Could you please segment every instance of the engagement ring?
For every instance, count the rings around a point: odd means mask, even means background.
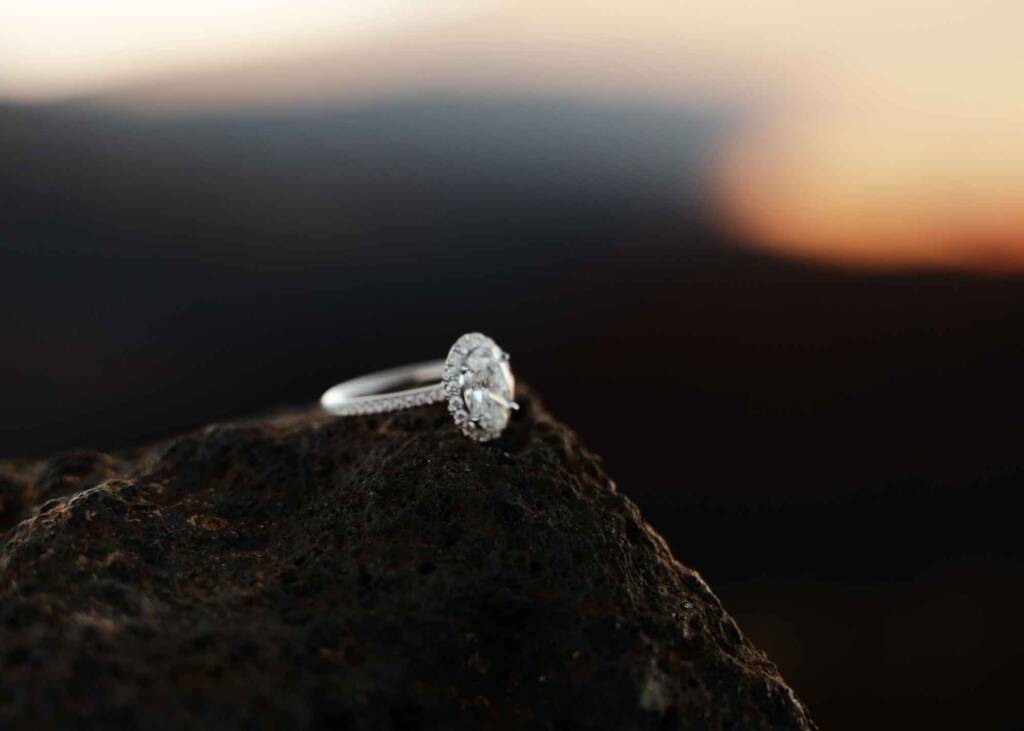
[[[466,436],[481,442],[497,438],[507,425],[512,410],[520,408],[514,400],[514,379],[509,366],[509,356],[492,339],[479,333],[469,333],[460,337],[450,349],[446,360],[415,364],[377,372],[340,383],[327,390],[321,398],[321,406],[325,411],[338,416],[348,416],[388,412],[446,401],[455,422]]]

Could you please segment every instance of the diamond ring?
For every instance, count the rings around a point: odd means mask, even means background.
[[[348,416],[390,412],[445,401],[456,424],[466,436],[482,443],[499,437],[509,421],[511,411],[519,408],[514,399],[514,379],[509,366],[509,356],[491,338],[479,333],[468,333],[460,337],[451,348],[445,360],[420,363],[377,372],[337,384],[325,392],[321,398],[321,408],[335,416]]]

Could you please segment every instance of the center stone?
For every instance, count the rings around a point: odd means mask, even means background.
[[[480,345],[472,350],[465,359],[463,372],[460,379],[462,397],[470,418],[485,430],[499,432],[508,424],[513,398],[511,373],[500,349],[490,345]]]

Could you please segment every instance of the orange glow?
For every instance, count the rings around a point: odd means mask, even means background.
[[[796,256],[870,267],[940,266],[995,271],[1024,271],[1024,97],[1018,91],[1024,66],[1018,35],[1024,13],[1007,5],[1004,16],[979,15],[954,26],[924,34],[878,35],[874,43],[846,49],[841,60],[814,69],[798,88],[797,100],[758,117],[721,158],[719,189],[724,216],[750,241]]]
[[[1024,270],[1024,139],[995,124],[988,130],[955,127],[917,118],[892,119],[881,113],[874,116],[850,111],[838,119],[811,115],[774,128],[755,130],[735,144],[721,162],[721,195],[725,216],[747,240],[802,258],[830,260],[860,266],[961,266],[982,270]]]

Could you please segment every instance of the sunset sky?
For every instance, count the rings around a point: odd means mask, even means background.
[[[111,0],[10,2],[0,26],[0,94],[9,100],[31,102],[83,97],[160,113],[180,113],[201,108],[358,102],[410,93],[540,94],[692,106],[726,103],[744,111],[740,123],[718,152],[719,166],[712,179],[721,221],[750,242],[801,257],[868,267],[947,266],[985,270],[1024,270],[1024,95],[1019,90],[1024,72],[1024,3],[956,0],[837,0],[809,3],[799,0],[757,0],[504,2],[484,0],[377,0],[340,3],[323,0],[193,0],[161,5]]]

